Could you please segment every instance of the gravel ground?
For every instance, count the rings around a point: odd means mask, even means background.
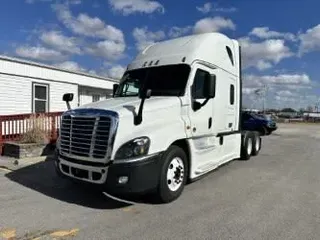
[[[129,205],[110,199],[103,195],[79,187],[57,178],[53,172],[53,162],[40,162],[12,172],[0,169],[0,239],[69,239],[144,239],[148,240],[157,239],[273,239],[319,239],[320,233],[320,173],[320,142],[320,126],[297,124],[279,124],[279,130],[272,135],[263,139],[263,147],[259,155],[246,162],[234,161],[220,168],[198,181],[186,186],[182,196],[172,204],[160,205],[144,202]]]

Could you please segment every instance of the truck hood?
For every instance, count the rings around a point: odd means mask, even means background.
[[[112,98],[105,100],[88,104],[81,106],[76,109],[94,109],[109,110],[114,111],[118,113],[120,117],[131,115],[132,117],[133,112],[138,113],[139,108],[141,100],[137,97],[121,97],[117,98]],[[151,112],[160,110],[161,109],[180,106],[181,102],[179,97],[169,97],[153,97],[146,99],[144,105],[143,110],[143,114]]]

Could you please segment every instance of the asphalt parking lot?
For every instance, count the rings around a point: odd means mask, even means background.
[[[85,190],[55,176],[52,162],[42,162],[11,172],[0,169],[0,239],[79,239],[147,239],[252,239],[319,239],[320,233],[320,125],[290,124],[280,124],[277,132],[270,136],[263,138],[263,147],[259,155],[247,161],[234,161],[209,174],[205,178],[186,186],[182,196],[172,204],[156,205],[144,200],[132,205],[126,204],[110,199],[103,195],[87,189]]]

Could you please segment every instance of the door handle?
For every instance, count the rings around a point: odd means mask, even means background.
[[[211,116],[208,120],[208,129],[211,129],[212,123],[212,118]]]

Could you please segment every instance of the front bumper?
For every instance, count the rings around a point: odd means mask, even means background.
[[[269,125],[268,130],[268,131],[272,132],[276,130],[277,130],[278,127],[276,126],[272,126],[270,127]]]
[[[72,159],[68,159],[58,154],[56,158],[56,169],[59,175],[78,181],[83,182],[98,188],[111,194],[143,193],[151,191],[157,187],[161,169],[161,153],[148,156],[128,162],[122,161],[118,163],[116,162],[111,162],[108,164],[92,164],[96,166],[89,165],[89,163]],[[119,177],[127,177],[127,182],[119,182]]]

